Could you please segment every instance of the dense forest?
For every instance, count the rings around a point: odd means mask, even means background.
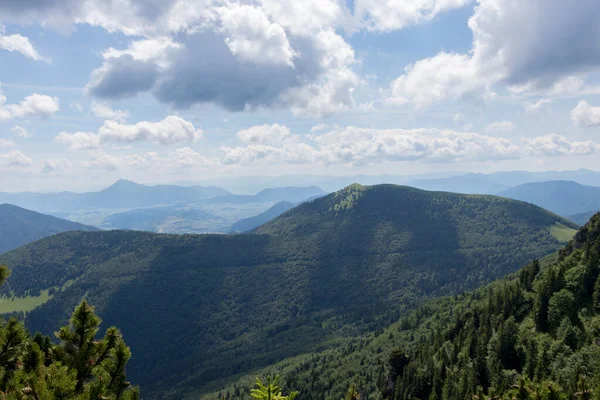
[[[579,231],[571,242],[555,256],[532,262],[513,275],[471,292],[430,302],[380,332],[346,341],[335,349],[287,360],[260,372],[282,374],[285,389],[299,390],[302,399],[344,398],[350,386],[362,399],[517,399],[545,400],[578,398],[583,399],[599,398],[600,392],[600,213]],[[246,395],[251,379],[245,377],[206,397],[242,398]]]
[[[574,224],[531,204],[490,196],[476,196],[430,192],[390,185],[367,187],[354,185],[344,190],[300,205],[248,235],[163,235],[139,232],[70,232],[41,240],[0,257],[14,272],[2,291],[6,299],[14,299],[14,312],[23,316],[30,329],[51,335],[57,323],[66,323],[73,309],[85,297],[93,304],[104,321],[103,328],[114,325],[122,329],[134,353],[127,374],[142,387],[146,398],[181,398],[217,388],[238,376],[293,357],[305,358],[309,353],[355,347],[368,332],[379,332],[430,298],[461,293],[510,273],[534,259],[555,251],[575,233]],[[41,304],[30,312],[15,306],[33,299]],[[305,397],[310,393],[299,387]]]
[[[49,337],[37,333],[31,336],[22,322],[13,317],[0,323],[0,395],[2,399],[13,400],[89,400],[93,399],[116,400],[140,400],[139,391],[126,380],[126,367],[131,355],[130,349],[126,345],[120,331],[114,327],[108,328],[102,338],[97,337],[101,320],[94,312],[94,308],[84,300],[75,308],[68,325],[61,328],[54,334],[57,344]],[[0,265],[0,286],[11,273],[5,266]]]

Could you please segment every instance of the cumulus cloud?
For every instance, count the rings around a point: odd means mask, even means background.
[[[2,31],[0,28],[0,50],[5,50],[11,52],[17,52],[21,54],[26,57],[30,58],[37,61],[50,61],[50,60],[41,56],[33,46],[28,38],[23,36],[19,34],[7,35],[6,36],[2,35]]]
[[[100,147],[100,138],[95,133],[89,132],[75,132],[71,133],[67,132],[61,132],[53,139],[57,143],[67,145],[70,150],[85,150],[96,149]]]
[[[352,93],[361,82],[353,68],[357,62],[352,48],[338,32],[354,29],[353,18],[345,2],[338,0],[283,1],[265,0],[240,3],[211,0],[166,0],[161,2],[124,0],[60,0],[55,2],[30,2],[21,8],[0,3],[0,21],[9,17],[12,21],[39,22],[46,26],[62,26],[72,24],[88,24],[135,37],[124,49],[110,48],[101,53],[105,61],[92,73],[85,92],[97,98],[120,99],[150,91],[161,101],[179,108],[186,108],[198,103],[213,103],[233,112],[259,108],[289,108],[297,115],[324,116],[355,106]]]
[[[226,146],[221,147],[221,163],[226,164],[252,165],[293,164],[317,164],[326,165],[343,164],[356,165],[375,164],[383,162],[407,162],[440,163],[520,159],[533,156],[573,156],[586,155],[600,152],[600,144],[592,141],[572,141],[563,136],[555,134],[526,139],[519,144],[497,136],[437,129],[379,129],[351,127],[338,127],[323,133],[303,136],[291,133],[287,127],[280,125],[262,125],[238,132],[238,138],[243,145],[234,147]]]
[[[476,134],[434,129],[387,129],[383,130],[351,127],[340,128],[318,135],[309,135],[310,142],[302,142],[299,135],[292,135],[280,125],[270,127],[262,126],[251,128],[246,131],[266,133],[257,137],[271,137],[271,131],[286,133],[275,137],[284,137],[285,140],[244,141],[247,145],[243,147],[222,147],[222,161],[227,164],[249,164],[257,162],[278,163],[367,164],[388,161],[405,161],[448,162],[452,161],[514,158],[519,156],[519,148],[506,139]],[[249,136],[245,133],[237,136]]]
[[[565,2],[561,0],[535,0],[524,2],[516,0],[479,0],[474,14],[468,22],[473,35],[473,47],[469,53],[461,54],[442,52],[433,57],[421,60],[407,67],[403,75],[392,82],[388,96],[391,101],[412,103],[418,106],[425,106],[437,101],[468,96],[485,96],[493,93],[493,86],[501,83],[517,92],[534,91],[547,91],[555,94],[580,88],[582,83],[578,75],[598,70],[600,66],[600,25],[596,23],[600,15],[600,10],[595,0],[585,0],[574,2]]]
[[[183,167],[187,168],[194,167],[203,167],[208,166],[214,164],[211,160],[207,158],[202,156],[198,153],[189,147],[177,149],[169,155],[169,161],[172,161],[176,167]]]
[[[396,79],[391,83],[390,92],[386,98],[387,102],[394,104],[404,104],[409,102],[418,107],[424,107],[446,99],[457,99],[473,93],[486,92],[491,88],[490,76],[482,74],[479,66],[470,55],[442,52],[433,57],[417,61],[416,63],[406,66],[404,74]]]
[[[50,159],[42,161],[42,172],[46,174],[63,173],[73,169],[73,164],[69,160],[63,159]]]
[[[29,131],[25,128],[17,125],[12,128],[11,127],[11,132],[13,132],[13,134],[20,138],[29,138],[31,135]]]
[[[33,94],[27,97],[18,104],[6,104],[6,97],[0,90],[0,121],[15,118],[20,118],[34,116],[45,118],[52,116],[59,111],[59,100],[57,97],[53,97],[37,94]]]
[[[547,104],[551,104],[553,102],[552,99],[541,99],[535,102],[525,102],[524,105],[525,112],[531,114],[539,112],[542,107]]]
[[[366,25],[368,29],[376,31],[390,31],[404,28],[404,27],[433,19],[436,15],[449,10],[459,8],[471,3],[471,0],[389,0],[385,1],[377,0],[357,0],[355,4],[355,13],[362,23]]]
[[[276,23],[272,23],[261,9],[255,6],[238,4],[215,8],[221,20],[222,28],[225,38],[225,42],[233,54],[240,59],[246,61],[258,64],[282,64],[294,68],[294,59],[298,54],[291,46],[284,28]]]
[[[254,126],[238,132],[237,136],[241,142],[253,144],[281,144],[293,138],[288,127],[284,125],[276,124],[270,125],[266,124],[264,125]]]
[[[9,153],[4,154],[0,154],[0,165],[4,167],[8,167],[21,168],[28,167],[33,163],[32,159],[20,151],[14,151]]]
[[[512,121],[494,121],[486,126],[485,128],[485,132],[489,133],[504,132],[512,132],[514,129],[514,125]]]
[[[524,139],[524,153],[529,155],[540,156],[562,156],[587,155],[600,152],[600,144],[593,141],[572,141],[561,135],[557,134],[551,134],[534,138]]]
[[[142,121],[132,125],[123,124],[112,120],[107,120],[99,129],[97,133],[89,132],[62,132],[54,138],[55,142],[67,145],[72,150],[83,150],[98,149],[103,143],[110,142],[122,142],[129,143],[143,141],[155,142],[164,145],[168,145],[180,142],[189,141],[194,141],[200,139],[202,135],[202,130],[196,129],[192,123],[177,116],[169,116],[163,120],[158,122]]]
[[[581,127],[595,127],[600,126],[600,106],[594,106],[590,105],[587,101],[581,100],[577,105],[571,112],[571,118],[575,125]]]
[[[159,70],[157,65],[152,62],[134,59],[129,53],[115,58],[111,57],[99,68],[93,71],[90,82],[85,87],[86,93],[96,97],[118,99],[132,97],[141,92],[149,90],[153,87],[159,76]]]
[[[129,117],[129,110],[114,110],[109,106],[103,103],[93,102],[90,107],[90,109],[95,116],[99,118],[108,119],[123,122]]]
[[[0,138],[0,149],[14,146],[14,142],[10,140]]]

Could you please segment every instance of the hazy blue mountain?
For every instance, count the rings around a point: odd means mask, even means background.
[[[412,186],[427,190],[433,190],[446,191],[471,194],[495,194],[519,185],[528,183],[565,180],[572,181],[583,185],[600,186],[600,172],[584,169],[571,171],[549,171],[541,172],[519,171],[506,171],[487,174],[478,173],[458,174],[449,177],[435,178],[426,177],[419,179],[412,179],[407,183]]]
[[[568,171],[544,171],[540,172],[520,171],[507,171],[497,172],[487,175],[495,182],[512,187],[523,184],[528,183],[550,181],[572,181],[583,185],[600,186],[600,171],[595,171],[587,169],[580,169]]]
[[[204,200],[208,198],[220,196],[231,195],[226,190],[213,187],[203,187],[199,186],[189,187],[170,185],[147,186],[124,180],[120,180],[109,187],[98,192],[88,193],[84,194],[82,198],[86,206],[101,208],[121,208],[144,207],[161,204],[184,203],[194,202]]]
[[[563,216],[574,215],[600,209],[600,187],[582,185],[578,183],[570,181],[550,181],[546,182],[527,183],[498,193],[499,196],[528,202],[536,205]]]
[[[289,202],[282,201],[276,204],[270,208],[266,211],[258,215],[252,217],[246,218],[235,223],[231,227],[231,232],[245,232],[250,231],[279,216],[294,207],[296,204]]]
[[[567,216],[567,219],[576,223],[583,226],[584,225],[597,213],[600,211],[599,207],[597,210],[585,212]]]
[[[546,171],[542,172],[520,171],[503,171],[486,174],[477,174],[454,171],[455,172],[441,172],[412,175],[363,175],[341,176],[311,175],[267,176],[256,176],[221,178],[197,182],[183,181],[177,184],[191,185],[195,184],[216,185],[238,193],[254,193],[258,190],[265,188],[286,186],[292,182],[296,186],[317,186],[328,192],[336,191],[353,183],[368,185],[385,184],[383,183],[417,186],[426,189],[437,189],[446,191],[478,193],[483,192],[494,194],[494,185],[499,185],[501,191],[525,183],[556,180],[569,180],[588,185],[600,186],[600,172],[586,169],[569,171]],[[456,181],[462,186],[443,185],[444,178],[453,181],[456,177],[467,177]],[[431,180],[438,181],[430,184],[426,182]],[[482,187],[478,184],[477,179],[481,180]]]
[[[9,204],[2,204],[0,207],[0,253],[6,252],[36,240],[56,234],[68,231],[94,231],[98,230],[97,228],[73,222],[42,214]]]
[[[158,207],[138,209],[113,214],[104,219],[104,223],[103,227],[117,229],[139,230],[143,231],[167,233],[196,233],[215,232],[211,228],[217,217],[206,211],[198,209],[184,208],[180,206],[165,206],[163,207]]]
[[[211,199],[210,202],[217,203],[229,203],[234,204],[253,203],[276,202],[286,201],[287,202],[298,203],[313,198],[319,197],[328,194],[321,189],[315,186],[310,186],[308,187],[282,187],[265,189],[254,195],[230,195],[218,197]]]
[[[145,207],[178,203],[187,203],[201,201],[214,197],[230,195],[231,193],[223,189],[212,186],[196,186],[188,187],[172,185],[166,185],[148,186],[125,180],[119,180],[114,184],[100,191],[83,193],[62,192],[56,193],[35,193],[31,192],[21,193],[0,193],[0,201],[39,211],[84,209],[89,208],[112,208],[123,209]]]
[[[510,186],[496,182],[489,175],[481,174],[466,174],[447,178],[433,179],[423,179],[410,181],[408,185],[426,190],[451,192],[469,194],[494,194],[509,188]]]

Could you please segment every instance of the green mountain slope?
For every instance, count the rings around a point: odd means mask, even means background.
[[[139,232],[66,233],[21,248],[0,258],[14,270],[4,289],[22,297],[31,290],[56,289],[49,301],[27,314],[28,327],[48,333],[70,313],[83,296],[93,303],[106,325],[119,325],[134,354],[128,372],[131,380],[140,384],[147,398],[182,398],[182,394],[210,388],[212,384],[303,353],[337,346],[339,341],[382,328],[426,299],[435,296],[458,293],[516,270],[522,264],[556,250],[561,245],[551,229],[571,230],[572,223],[535,206],[497,197],[428,192],[406,187],[387,185],[368,187],[354,185],[344,190],[300,205],[258,229],[256,233],[241,235],[163,235]]]
[[[600,187],[583,185],[570,181],[549,181],[524,184],[499,193],[498,195],[509,198],[528,202],[539,206],[563,216],[567,216],[587,212],[600,209]]]
[[[69,221],[27,210],[10,204],[0,204],[0,254],[14,249],[30,242],[59,233],[67,231],[95,231],[99,229],[93,227]]]
[[[350,385],[355,385],[362,399],[466,399],[479,392],[503,398],[542,399],[580,398],[582,378],[587,388],[597,393],[600,385],[600,218],[600,212],[577,233],[573,241],[556,255],[529,264],[517,273],[467,294],[433,300],[386,328],[371,334],[342,341],[337,348],[289,359],[241,378],[221,390],[202,396],[211,399],[227,393],[234,399],[246,397],[255,375],[282,374],[285,390],[299,390],[303,399],[342,398]]]

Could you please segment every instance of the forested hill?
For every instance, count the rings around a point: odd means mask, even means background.
[[[34,243],[0,257],[14,271],[3,290],[18,297],[35,295],[46,288],[51,291],[50,299],[27,315],[26,321],[31,329],[51,333],[55,326],[65,321],[83,296],[93,303],[105,324],[119,326],[134,354],[127,375],[141,385],[146,398],[182,398],[184,393],[208,390],[213,384],[296,355],[336,346],[339,341],[381,328],[429,298],[464,291],[511,272],[535,258],[554,251],[575,232],[571,223],[536,206],[503,198],[428,192],[406,187],[386,185],[372,187],[354,186],[296,207],[249,235],[165,235],[137,232],[81,232],[61,234]]]
[[[75,230],[88,231],[95,231],[97,228],[65,220],[28,210],[9,204],[0,204],[0,254],[14,249],[30,242],[62,232]]]
[[[301,391],[303,399],[342,398],[352,385],[362,399],[438,399],[442,400],[485,399],[555,400],[596,398],[600,392],[600,212],[577,233],[574,239],[555,256],[529,263],[515,274],[466,294],[434,300],[374,335],[348,339],[334,349],[287,360],[254,374],[281,373],[285,388]],[[217,393],[233,399],[244,398],[252,381],[249,375]],[[214,398],[215,393],[204,397]]]

